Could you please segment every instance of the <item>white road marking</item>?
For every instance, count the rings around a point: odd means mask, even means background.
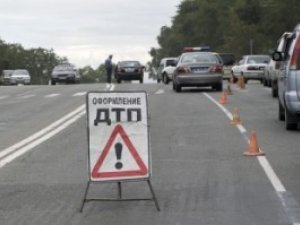
[[[293,222],[293,225],[300,225],[298,221],[295,224],[294,218],[298,216],[298,210],[297,205],[295,209],[295,203],[291,205],[290,205],[289,201],[279,196],[282,196],[282,193],[287,193],[287,191],[284,186],[283,184],[273,169],[271,165],[267,159],[266,156],[258,156],[256,157],[267,177],[268,178],[280,199],[283,206],[288,215]],[[218,106],[221,110],[225,112],[227,116],[232,118],[232,115],[228,116],[227,110],[224,106],[220,104],[211,96],[206,93],[204,93],[205,96]],[[248,137],[246,135],[247,131],[242,125],[238,125],[237,127],[241,133],[243,137],[247,140],[248,144],[250,142]],[[295,202],[295,201],[293,198],[293,202]]]
[[[79,107],[65,116],[41,130],[27,138],[1,151],[0,152],[0,168],[1,168],[32,149],[55,135],[75,122],[85,114],[86,108],[85,104]],[[115,87],[115,85],[111,85],[108,90],[112,91]]]
[[[0,159],[9,154],[12,152],[13,152],[25,145],[39,138],[49,132],[55,128],[59,126],[67,120],[68,120],[85,109],[85,105],[82,105],[70,113],[43,129],[29,137],[7,148],[0,152]]]
[[[36,96],[34,95],[25,95],[21,96],[17,96],[17,99],[26,99]]]
[[[268,161],[266,157],[257,157],[257,158],[260,163],[260,164],[273,186],[276,191],[280,190],[280,192],[286,192],[286,191],[279,178],[276,174]],[[218,106],[227,116],[227,117],[232,118],[232,114],[222,105],[217,102],[213,97],[206,93],[204,93],[204,95]],[[247,131],[242,125],[238,125],[237,127],[243,136],[244,136]],[[248,141],[249,143],[249,139],[247,137]]]
[[[8,98],[8,96],[0,96],[0,100]]]
[[[40,144],[49,139],[76,121],[83,115],[85,114],[85,111],[81,111],[81,112],[70,119],[66,121],[58,127],[57,127],[53,130],[52,130],[48,133],[40,138],[33,141],[27,145],[21,148],[4,158],[0,161],[0,168],[4,167],[4,166],[17,158],[22,155],[29,151]]]
[[[258,161],[259,160],[261,167],[262,167],[273,186],[276,191],[285,192],[287,192],[286,191],[280,180],[276,174],[268,161],[266,157],[257,157]],[[232,118],[232,114],[222,105],[217,102],[214,98],[206,93],[204,93],[204,95],[217,105],[227,116],[227,117]],[[247,131],[242,125],[238,125],[237,127],[243,136]]]
[[[153,94],[163,94],[165,92],[164,89],[160,89]]]
[[[258,160],[260,164],[264,170],[267,176],[272,184],[274,188],[277,192],[286,192],[286,190],[282,183],[272,168],[270,164],[265,156],[260,156],[262,157],[257,157]]]
[[[79,92],[72,95],[73,96],[82,96],[86,95],[87,92]]]
[[[54,93],[52,94],[46,95],[45,98],[49,98],[56,97],[62,94],[57,93]]]

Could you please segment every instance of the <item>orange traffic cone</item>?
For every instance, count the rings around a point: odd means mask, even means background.
[[[240,76],[238,80],[238,85],[240,89],[245,89],[245,84],[244,77],[242,76]]]
[[[244,156],[260,156],[265,155],[265,153],[261,151],[260,150],[258,146],[258,144],[255,132],[251,131],[250,138],[249,142],[248,151],[243,153]]]
[[[231,88],[230,83],[228,83],[227,87],[226,91],[225,89],[227,95],[232,95],[232,91]]]
[[[241,124],[241,120],[239,114],[239,109],[238,107],[234,107],[232,115],[233,119],[232,117],[231,123],[232,125],[236,125]]]
[[[222,104],[227,104],[228,102],[227,95],[225,91],[223,91],[219,100],[219,103]]]

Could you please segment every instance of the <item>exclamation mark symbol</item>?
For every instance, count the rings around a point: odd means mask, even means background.
[[[121,159],[122,153],[122,147],[123,147],[121,143],[120,144],[119,142],[115,144],[115,150],[117,161],[116,165],[115,163],[115,168],[119,170],[122,169],[123,165],[121,161],[120,163]]]

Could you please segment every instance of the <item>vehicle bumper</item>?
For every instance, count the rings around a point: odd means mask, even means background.
[[[262,79],[264,75],[264,71],[245,71],[247,72],[243,72],[243,75],[245,79],[255,79],[260,80]]]
[[[121,74],[117,74],[116,77],[117,79],[126,80],[141,80],[139,79],[143,78],[143,74],[137,73],[119,73]]]
[[[12,79],[14,80],[10,80],[9,83],[10,84],[12,85],[17,84],[30,84],[31,82],[32,81],[25,79],[27,80],[19,79]]]
[[[53,78],[52,76],[51,81],[56,82],[75,82],[76,78],[75,80],[75,77],[57,77]]]
[[[182,86],[208,86],[221,83],[223,78],[223,74],[211,75],[213,74],[206,75],[200,74],[196,74],[198,75],[179,75],[174,77],[176,83]]]

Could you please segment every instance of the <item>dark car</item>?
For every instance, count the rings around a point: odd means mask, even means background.
[[[186,52],[181,55],[173,75],[173,88],[176,92],[180,92],[182,87],[193,87],[210,86],[218,91],[222,91],[223,70],[223,66],[220,60],[221,60],[217,53],[210,52],[197,51],[195,52]]]
[[[141,84],[142,82],[143,84],[144,71],[145,67],[141,65],[142,64],[138,61],[119,61],[115,69],[115,77],[117,81],[117,83],[121,83],[122,80],[139,80]]]

